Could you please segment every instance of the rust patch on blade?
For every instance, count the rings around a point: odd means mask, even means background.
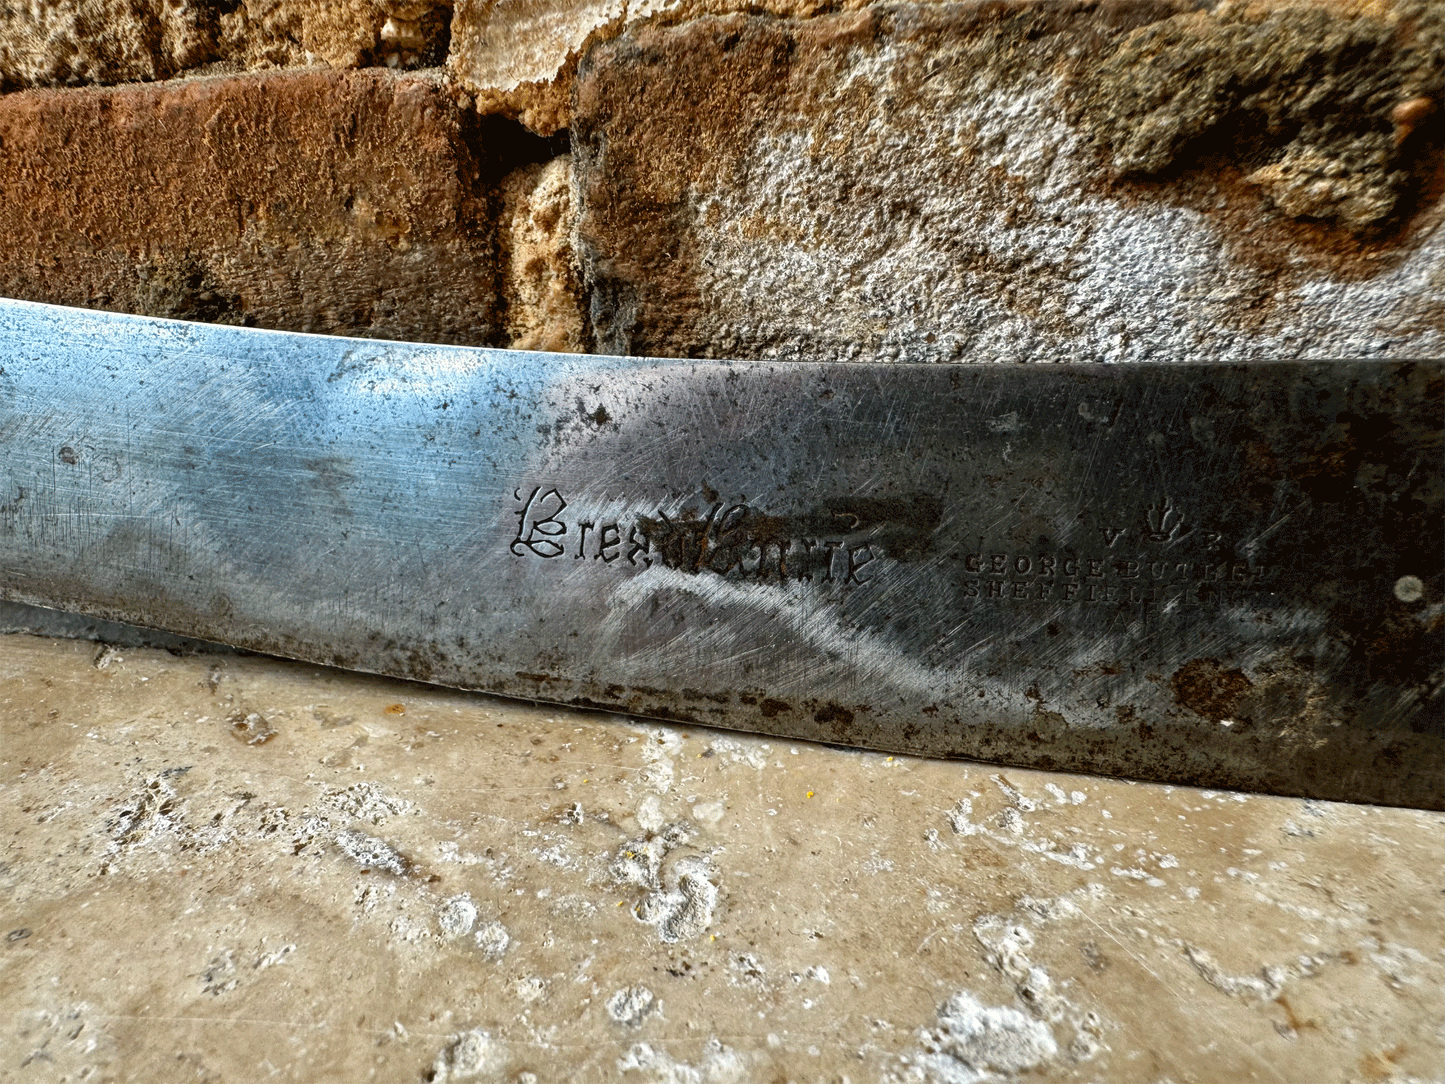
[[[1252,684],[1241,670],[1225,668],[1217,659],[1205,658],[1191,661],[1177,670],[1171,678],[1171,686],[1177,703],[1216,723],[1234,716],[1236,703],[1252,688]]]

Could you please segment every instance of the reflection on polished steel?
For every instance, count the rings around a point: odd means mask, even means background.
[[[1442,806],[1442,366],[1437,362],[1142,366],[891,366],[694,362],[539,354],[342,339],[180,323],[0,301],[0,596],[327,664],[514,696],[879,749],[1329,798]]]

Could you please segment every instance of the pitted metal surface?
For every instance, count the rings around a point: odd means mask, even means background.
[[[1441,430],[1445,375],[1439,362],[1066,367],[724,363],[538,354],[341,339],[159,321],[2,301],[0,314],[0,596],[323,663],[513,696],[881,749],[1310,796],[1435,807],[1445,804]]]

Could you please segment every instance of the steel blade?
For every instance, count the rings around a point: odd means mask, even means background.
[[[1441,363],[1289,362],[1246,366],[780,365],[552,355],[343,339],[181,323],[5,301],[0,314],[0,596],[326,664],[519,697],[886,750],[1319,797],[1441,808],[1443,798]]]

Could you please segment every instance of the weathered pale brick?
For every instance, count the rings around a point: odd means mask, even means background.
[[[11,0],[0,5],[0,91],[21,87],[98,84],[164,79],[203,65],[218,64],[231,69],[304,65],[319,62],[345,68],[372,63],[400,66],[437,65],[445,58],[451,7],[442,0],[236,0],[224,4],[209,0]]]
[[[0,294],[33,300],[298,330],[455,342],[493,343],[498,336],[493,208],[497,167],[470,113],[460,113],[434,78],[372,69],[348,73],[313,71],[192,80],[123,88],[17,92],[0,100]]]
[[[498,224],[502,273],[500,292],[506,303],[505,336],[511,348],[575,352],[586,351],[589,341],[572,236],[575,221],[570,158],[566,155],[518,169],[502,182],[502,213]]]
[[[591,46],[637,26],[675,25],[706,16],[746,12],[777,17],[808,18],[825,11],[858,10],[868,6],[868,0],[456,0],[452,21],[448,67],[459,86],[475,96],[478,109],[514,116],[540,134],[551,134],[569,125],[575,77],[579,60]]]
[[[1401,356],[1445,353],[1445,247],[1440,180],[1445,68],[1445,7],[1429,3],[1224,5],[1207,12],[1185,3],[1017,3],[897,6],[803,20],[737,16],[640,27],[594,47],[580,68],[572,125],[578,196],[578,242],[597,349],[633,353],[809,359],[1182,361],[1304,356]]]

